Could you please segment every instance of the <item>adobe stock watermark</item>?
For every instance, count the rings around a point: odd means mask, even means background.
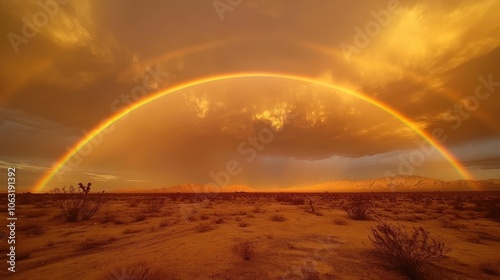
[[[316,270],[320,262],[324,262],[328,263],[331,256],[335,255],[335,251],[339,249],[342,245],[342,243],[337,241],[333,236],[318,236],[314,239],[318,244],[314,249],[313,253],[309,255],[303,259],[300,265],[292,265],[279,279],[319,279],[319,272]]]
[[[170,81],[170,73],[163,70],[160,64],[156,64],[155,68],[147,68],[142,78],[142,84],[137,85],[128,93],[123,93],[122,95],[111,102],[110,107],[113,114],[122,110],[128,111],[122,119],[126,117],[130,111],[128,108],[138,101],[159,88],[165,87]],[[80,149],[71,157],[67,161],[59,170],[56,175],[60,183],[62,182],[64,173],[73,171],[75,169],[82,163],[83,159],[91,154],[94,149],[102,143],[105,135],[114,131],[115,127],[111,125],[97,134],[92,138]],[[108,118],[104,118],[97,127],[101,127],[108,122]],[[89,131],[83,130],[81,134],[83,138],[89,135]],[[71,151],[72,147],[66,147],[67,151]]]
[[[60,12],[61,8],[60,5],[64,5],[70,2],[72,0],[42,0],[37,2],[41,9],[39,10],[31,16],[31,19],[26,17],[22,17],[21,20],[23,23],[19,34],[14,32],[10,32],[6,35],[15,53],[18,54],[20,50],[19,51],[20,44],[28,44],[30,39],[34,38],[40,31],[43,28],[48,24],[50,20],[56,16]]]
[[[469,119],[472,113],[478,110],[480,103],[486,101],[492,94],[496,92],[496,88],[500,87],[500,83],[493,80],[492,74],[489,74],[487,78],[478,75],[478,84],[475,89],[474,93],[453,104],[452,108],[445,113],[444,121],[452,124],[450,129],[456,130],[468,119]],[[432,146],[424,140],[415,140],[417,147],[406,157],[401,154],[397,156],[398,167],[396,172],[386,171],[384,175],[388,181],[388,186],[392,189],[396,188],[392,184],[390,177],[398,175],[413,175],[417,167],[421,166],[425,162],[427,158],[435,154],[436,148]],[[431,135],[434,141],[440,144],[444,144],[448,138],[448,134],[444,128],[434,128],[431,133]]]
[[[290,116],[286,118],[281,127],[277,128],[273,126],[269,125],[262,128],[254,135],[250,136],[245,140],[239,143],[237,147],[237,152],[243,159],[234,159],[227,161],[223,169],[216,171],[211,170],[208,174],[212,181],[204,185],[203,193],[198,193],[194,196],[193,201],[201,201],[201,204],[188,206],[182,205],[180,209],[181,214],[187,224],[190,222],[188,218],[191,213],[208,205],[210,201],[218,196],[221,188],[230,184],[231,178],[240,175],[243,171],[242,162],[246,162],[248,164],[254,161],[260,152],[264,151],[267,146],[272,143],[275,138],[276,133],[279,133],[294,116]]]
[[[399,0],[390,0],[387,5],[386,9],[379,10],[379,11],[372,10],[370,13],[373,19],[365,24],[363,28],[356,26],[354,29],[355,34],[352,43],[341,42],[339,46],[345,58],[349,60],[352,54],[357,54],[361,53],[361,50],[369,46],[374,38],[381,34],[382,29],[390,25],[394,15],[401,13],[403,9]]]
[[[220,20],[220,21],[224,21],[225,18],[224,15],[226,12],[232,12],[237,6],[241,5],[244,0],[213,0],[212,4]]]

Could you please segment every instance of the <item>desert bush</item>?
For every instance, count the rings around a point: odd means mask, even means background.
[[[159,212],[164,205],[165,201],[165,199],[163,196],[159,195],[149,195],[145,197],[144,202],[146,206],[146,207],[145,211],[148,213],[155,213]]]
[[[352,220],[367,220],[373,204],[373,200],[365,198],[366,197],[352,197],[343,207],[344,210]]]
[[[116,267],[105,273],[98,279],[103,280],[162,280],[166,279],[173,280],[178,279],[176,276],[161,269],[155,266],[152,266],[144,261],[133,263],[126,265]]]
[[[492,263],[484,263],[480,265],[480,269],[486,274],[496,276],[500,276],[500,262],[496,264]]]
[[[493,205],[486,206],[487,210],[485,217],[489,219],[493,220],[497,222],[500,222],[500,205],[495,204]]]
[[[67,190],[65,187],[55,189],[50,192],[54,195],[55,204],[67,222],[76,222],[79,218],[82,220],[88,220],[99,211],[106,202],[107,198],[104,191],[96,194],[90,194],[90,189],[91,183],[88,183],[86,187],[81,183],[79,183],[79,188],[77,189],[71,185]]]
[[[422,265],[439,260],[443,256],[445,248],[444,243],[431,238],[429,231],[420,226],[414,227],[411,233],[407,231],[406,227],[398,224],[394,225],[383,221],[379,221],[376,226],[370,228],[370,233],[369,238],[372,242],[375,248],[374,253],[389,264],[393,266],[405,274],[411,279],[416,279]]]
[[[28,235],[36,235],[34,236],[42,235],[45,231],[42,226],[43,225],[37,224],[21,224],[18,228],[20,232],[21,232]]]
[[[116,238],[111,238],[99,240],[95,240],[90,238],[85,239],[87,240],[82,241],[79,245],[77,249],[79,251],[85,251],[94,249],[111,243],[117,240]]]
[[[336,218],[332,221],[337,225],[347,225],[348,221],[346,219],[342,218]]]
[[[209,216],[205,214],[204,214],[200,216],[200,220],[208,220],[209,218]]]
[[[307,280],[321,280],[320,275],[319,273],[312,263],[312,262],[309,261],[306,265],[301,267],[302,279]]]
[[[252,243],[248,241],[244,241],[237,244],[233,245],[232,250],[233,248],[233,252],[234,252],[240,256],[246,261],[251,260],[254,255],[254,249]]]
[[[124,234],[132,234],[137,233],[142,231],[142,229],[127,229],[122,232]]]
[[[200,223],[200,224],[195,227],[197,228],[195,228],[197,232],[201,233],[206,232],[212,230],[213,230],[213,226],[211,224],[207,223]]]
[[[240,227],[248,227],[249,225],[250,224],[244,221],[240,221],[238,225]]]
[[[225,223],[224,222],[224,218],[222,217],[216,217],[218,218],[214,219],[214,223],[219,224]]]
[[[147,216],[140,214],[141,215],[137,215],[134,219],[135,222],[139,222],[144,221],[147,219]]]
[[[254,213],[264,213],[264,210],[261,209],[260,206],[255,206],[255,208],[251,211]]]
[[[281,222],[286,220],[286,219],[283,215],[279,214],[274,214],[271,216],[271,220],[273,221],[277,221]]]

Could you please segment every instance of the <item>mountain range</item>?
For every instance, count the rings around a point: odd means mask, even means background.
[[[205,187],[204,185],[191,183],[159,188],[145,192],[182,193],[235,192],[394,192],[417,192],[421,191],[425,192],[434,191],[500,191],[500,179],[484,180],[460,180],[448,181],[417,176],[398,175],[400,176],[378,178],[374,179],[353,181],[345,180],[339,180],[333,181],[301,187],[293,187],[277,189],[265,189],[265,190],[253,188],[245,185],[231,185],[218,188],[212,187]]]

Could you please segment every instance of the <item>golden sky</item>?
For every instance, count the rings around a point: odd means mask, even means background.
[[[88,180],[103,189],[148,189],[184,183],[214,183],[214,175],[226,170],[229,163],[237,162],[237,171],[226,180],[228,184],[244,184],[262,189],[309,185],[339,179],[355,180],[407,174],[452,180],[464,178],[444,156],[432,149],[412,127],[431,134],[438,132],[438,142],[475,179],[499,178],[500,170],[500,63],[500,2],[495,0],[465,1],[311,1],[289,0],[195,1],[94,1],[1,1],[1,31],[4,36],[0,43],[0,127],[1,135],[0,158],[1,174],[5,174],[7,167],[17,166],[18,187],[31,191],[81,138],[125,107],[175,87],[213,77],[233,75],[232,79],[217,79],[176,90],[132,111],[80,151],[49,181],[45,190]],[[392,111],[407,118],[411,124],[403,122]]]

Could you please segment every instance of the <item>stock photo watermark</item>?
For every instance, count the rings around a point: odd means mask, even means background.
[[[272,143],[275,138],[276,133],[279,133],[294,115],[286,119],[280,128],[276,128],[271,125],[266,126],[262,128],[255,134],[250,136],[245,140],[239,143],[237,147],[237,153],[244,159],[242,160],[234,159],[227,161],[224,168],[218,171],[210,171],[208,174],[212,181],[204,185],[204,192],[195,194],[193,201],[201,201],[201,205],[182,205],[180,210],[185,222],[189,223],[189,216],[192,212],[204,207],[209,204],[209,200],[218,196],[221,188],[230,184],[232,177],[240,175],[243,171],[242,162],[246,162],[248,164],[254,161],[260,152],[264,151],[267,146]]]
[[[30,39],[34,38],[49,22],[52,19],[59,13],[61,9],[60,5],[64,5],[70,2],[72,0],[47,0],[45,1],[40,1],[37,3],[40,7],[40,9],[30,17],[22,17],[21,20],[23,24],[19,33],[11,32],[8,33],[7,36],[15,53],[18,54],[20,50],[19,48],[21,44],[28,44]]]
[[[451,123],[451,129],[456,130],[462,126],[463,122],[470,118],[472,113],[478,110],[481,103],[487,100],[492,94],[496,92],[496,88],[500,87],[500,83],[493,80],[492,74],[489,74],[486,78],[480,75],[477,79],[479,83],[477,85],[473,94],[467,96],[452,105],[452,109],[446,111],[443,120],[448,123]],[[385,171],[385,177],[388,178],[398,175],[411,175],[415,173],[416,168],[420,166],[431,156],[436,153],[436,148],[432,146],[424,140],[420,139],[415,141],[417,148],[410,152],[408,156],[406,157],[400,154],[396,157],[398,164],[397,173],[390,171]],[[448,135],[445,128],[438,128],[433,129],[431,133],[433,140],[440,144],[444,144],[448,140]],[[394,188],[390,182],[388,182],[390,187]]]
[[[123,93],[120,97],[113,100],[110,105],[110,109],[113,114],[123,110],[127,112],[122,119],[126,117],[130,111],[130,107],[137,102],[160,88],[165,87],[170,81],[170,73],[163,70],[161,64],[157,64],[154,68],[150,67],[146,68],[145,74],[142,78],[142,84],[134,86],[130,92],[131,93]],[[111,125],[93,137],[70,158],[68,160],[59,170],[56,174],[56,176],[61,183],[63,180],[63,173],[70,172],[79,166],[85,157],[90,155],[94,149],[102,143],[105,134],[108,134],[114,131],[115,127]],[[108,119],[104,118],[97,127],[101,127],[107,123]],[[81,134],[82,138],[87,136],[90,132],[84,129]],[[73,147],[66,147],[67,151],[71,151]]]
[[[352,54],[357,54],[361,53],[361,50],[369,46],[375,37],[379,36],[383,29],[389,26],[394,16],[401,13],[403,11],[402,6],[399,0],[390,0],[387,5],[386,9],[384,9],[377,11],[373,10],[369,13],[373,19],[368,22],[361,28],[357,26],[354,29],[355,34],[352,42],[341,42],[339,46],[345,58],[349,60]]]
[[[220,21],[224,21],[225,17],[224,14],[228,12],[231,12],[235,10],[235,8],[242,4],[243,0],[213,0],[212,4],[218,17],[219,17]]]
[[[7,242],[9,246],[7,255],[8,259],[7,261],[8,267],[8,272],[15,272],[16,266],[16,223],[17,219],[16,214],[16,167],[11,167],[7,169],[7,211],[8,215],[7,220],[8,235]]]

